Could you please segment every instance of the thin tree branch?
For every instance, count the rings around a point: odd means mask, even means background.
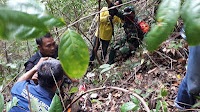
[[[28,85],[26,85],[27,92],[29,104],[29,108],[30,112],[32,112],[32,110],[30,98],[29,92]]]
[[[54,76],[51,68],[50,67],[51,74],[53,77],[54,81],[59,93],[59,96],[61,100],[61,102],[63,106],[64,110],[66,110],[63,100],[61,95],[60,90],[57,84],[56,80]]]
[[[58,31],[62,30],[65,30],[70,27],[77,23],[78,22],[83,20],[91,16],[93,16],[102,12],[105,12],[103,11],[99,11],[94,13],[79,19],[80,20],[78,20],[64,28],[63,28]],[[127,4],[129,4],[133,2],[136,2],[136,0],[133,0],[128,2],[115,6],[114,6],[110,8],[107,9],[109,10],[119,7],[123,6]]]
[[[31,56],[30,49],[28,41],[27,42],[28,51],[29,55],[29,58],[31,58]]]

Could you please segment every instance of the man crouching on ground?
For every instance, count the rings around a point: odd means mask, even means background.
[[[12,107],[10,111],[8,112],[25,112],[30,111],[29,108],[28,92],[29,90],[29,94],[31,100],[33,98],[36,99],[40,104],[41,102],[44,109],[45,107],[46,111],[48,111],[52,100],[54,96],[57,89],[53,76],[54,76],[58,87],[60,87],[63,81],[63,76],[64,72],[59,61],[55,59],[51,60],[46,60],[49,58],[41,58],[39,62],[29,71],[24,74],[20,77],[12,88],[11,91],[12,97],[16,97],[20,100],[17,102],[17,106]],[[33,81],[31,79],[35,73],[36,72],[38,72],[38,85],[35,85]],[[28,91],[27,91],[26,87],[28,86]]]

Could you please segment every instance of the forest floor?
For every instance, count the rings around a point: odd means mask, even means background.
[[[148,103],[148,107],[152,110],[156,108],[157,103],[161,101],[166,101],[167,105],[167,112],[174,112],[178,110],[174,106],[174,99],[176,98],[179,86],[186,73],[186,67],[188,55],[188,46],[186,42],[182,39],[177,37],[172,38],[164,42],[159,49],[151,53],[146,51],[141,48],[135,53],[135,55],[125,60],[121,59],[113,65],[104,65],[100,67],[97,61],[95,62],[92,71],[90,66],[85,76],[81,79],[79,84],[75,83],[71,84],[70,86],[66,86],[65,91],[66,94],[64,98],[64,102],[70,98],[71,100],[77,98],[73,96],[79,95],[80,93],[69,96],[69,90],[73,87],[79,87],[85,85],[88,92],[87,94],[80,98],[79,103],[75,103],[72,105],[71,112],[77,112],[80,108],[86,112],[120,112],[120,107],[127,102],[132,102],[129,94],[122,91],[125,89],[133,92],[137,94],[142,97],[144,101]],[[11,96],[12,95],[8,94],[13,84],[9,84],[8,88],[4,90],[5,101],[7,102],[11,100]],[[136,112],[142,112],[145,110],[142,104],[138,103],[140,108]],[[167,95],[160,97],[161,89],[167,91]],[[101,87],[116,87],[118,88],[104,89],[106,88],[101,89]],[[159,111],[163,110],[162,105]]]
[[[158,102],[162,101],[166,101],[167,105],[167,111],[172,112],[177,111],[174,105],[174,100],[177,95],[179,85],[184,77],[186,70],[186,66],[188,55],[188,46],[184,40],[180,38],[172,38],[162,44],[160,48],[156,51],[152,53],[146,51],[138,50],[135,55],[126,60],[121,60],[117,62],[111,67],[104,65],[105,68],[102,67],[98,68],[98,64],[94,67],[92,71],[87,72],[87,73],[81,82],[82,85],[86,85],[87,90],[95,89],[93,91],[85,95],[82,101],[82,106],[86,111],[93,112],[119,112],[122,105],[127,102],[131,102],[130,95],[125,92],[121,92],[120,88],[124,89],[129,90],[139,95],[147,102],[150,109],[155,110]],[[97,89],[100,87],[109,87],[111,86],[118,87],[118,89]],[[167,95],[160,98],[161,89],[167,91]],[[142,104],[139,104],[141,108],[136,112],[140,112],[144,111]],[[108,72],[102,73],[103,69]],[[162,105],[159,111],[163,110]],[[71,109],[75,111],[77,109]]]

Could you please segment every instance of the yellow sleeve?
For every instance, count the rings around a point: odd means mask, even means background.
[[[104,7],[100,10],[102,11],[104,11],[100,13],[100,18],[100,22],[108,22],[109,20],[109,12],[105,10],[109,10],[105,7]],[[97,17],[97,22],[99,18],[99,17]]]

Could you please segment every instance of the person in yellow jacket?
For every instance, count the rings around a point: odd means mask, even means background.
[[[111,3],[111,2],[109,3],[107,1],[107,0],[105,1],[109,4],[107,5],[109,6],[107,7],[104,7],[100,10],[102,11],[104,11],[100,13],[100,24],[99,28],[97,27],[97,31],[96,31],[93,43],[93,47],[92,51],[90,55],[90,65],[93,60],[94,62],[95,56],[95,51],[96,53],[100,45],[100,41],[101,41],[103,53],[102,51],[101,55],[102,53],[101,58],[102,62],[105,58],[107,53],[107,49],[111,39],[112,39],[112,35],[114,34],[114,27],[113,25],[117,22],[121,23],[122,21],[119,17],[115,16],[114,12],[118,10],[116,9],[108,11],[108,8],[109,7],[110,7],[117,5],[122,4],[122,1],[120,0],[115,0],[115,2]],[[99,32],[99,36],[98,33],[98,31]],[[117,15],[117,12],[116,13]],[[99,31],[98,30],[99,29]]]

